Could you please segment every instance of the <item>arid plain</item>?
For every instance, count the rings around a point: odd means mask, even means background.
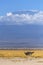
[[[43,49],[16,49],[10,50],[12,49],[8,50],[10,49],[6,50],[7,49],[3,50],[1,48],[0,53],[0,65],[6,65],[4,64],[9,65],[43,65]]]

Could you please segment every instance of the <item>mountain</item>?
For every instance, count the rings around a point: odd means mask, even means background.
[[[43,25],[34,25],[30,24],[32,25],[1,25],[0,28],[0,48],[43,48]]]
[[[8,14],[2,17],[2,19],[0,21],[1,24],[0,24],[0,48],[43,48],[43,24],[41,24],[41,22],[42,22],[43,18],[42,18],[43,16],[41,17],[41,19],[39,19],[40,16],[39,15],[43,15],[42,12],[39,12],[39,13],[37,11],[17,11],[17,12],[8,13]],[[33,24],[33,21],[34,23],[37,23],[37,22],[40,23],[41,25],[38,24]],[[38,15],[39,17],[37,18]],[[22,15],[23,13],[24,15]],[[35,19],[37,19],[35,20]],[[38,14],[37,13],[38,13]],[[18,15],[17,15],[18,14]],[[35,14],[35,15],[34,14]],[[35,17],[36,17],[36,18]],[[34,19],[34,20],[33,20]],[[39,20],[38,19],[39,19]],[[37,20],[37,21],[36,20]],[[39,21],[40,20],[40,21]],[[13,23],[13,24],[12,23]],[[25,24],[24,24],[25,23]],[[22,25],[21,25],[22,24]]]
[[[25,11],[20,11],[12,12],[12,14],[24,14],[35,15],[33,14],[38,13],[38,11],[36,11],[32,10],[34,11],[31,10],[27,11],[23,10]]]

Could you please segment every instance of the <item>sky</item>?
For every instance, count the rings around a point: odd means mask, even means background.
[[[12,24],[10,25],[15,24],[25,24],[23,23],[28,24],[32,24],[30,23],[34,24],[32,23],[39,24],[43,24],[43,0],[0,0],[0,24]],[[30,9],[30,12],[28,12],[32,14],[27,14],[29,13],[26,14],[24,13],[20,15],[17,13],[18,14],[14,14],[11,12],[22,11],[29,11]],[[33,15],[33,13],[34,13],[34,14]]]
[[[0,0],[0,25],[6,25],[4,26],[0,26],[0,41],[1,43],[1,39],[3,43],[3,39],[4,41],[8,41],[11,40],[9,41],[15,40],[15,42],[21,42],[22,41],[31,43],[30,46],[33,45],[37,44],[35,45],[37,46],[38,44],[38,46],[42,45],[43,47],[43,0]],[[17,11],[19,12],[22,11],[20,12],[24,11],[24,13],[20,14],[19,13],[15,14],[11,13],[14,12]],[[39,24],[37,25],[29,25],[31,24]],[[28,11],[28,12],[26,15],[25,12]],[[25,24],[30,24],[28,25],[23,25]],[[8,43],[5,44],[9,45],[11,43],[6,44]],[[26,44],[25,47],[27,45],[28,46],[30,45]],[[3,44],[2,44],[0,43],[1,45],[5,45]],[[7,26],[8,25],[10,26]],[[19,25],[21,26],[18,26]]]
[[[43,10],[43,0],[0,0],[0,15],[4,15],[8,12],[12,12],[20,10]]]

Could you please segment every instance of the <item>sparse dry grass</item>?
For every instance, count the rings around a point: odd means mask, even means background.
[[[0,57],[12,58],[13,57],[24,57],[22,58],[28,57],[30,57],[41,58],[39,57],[43,58],[43,50],[37,50],[39,49],[33,50],[35,49],[31,50],[27,49],[29,50],[24,50],[20,49],[22,50],[0,50]],[[25,52],[35,52],[33,54],[29,55],[25,55]]]

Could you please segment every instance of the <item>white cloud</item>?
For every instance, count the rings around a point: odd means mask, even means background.
[[[43,24],[43,11],[37,11],[39,12],[32,14],[34,15],[30,14],[14,14],[10,12],[8,13],[4,16],[0,16],[0,20],[1,24],[13,24],[11,25],[16,24]],[[32,12],[34,12],[33,9]],[[36,10],[35,9],[35,11],[36,11]]]
[[[12,16],[12,15],[11,11],[10,13],[5,14],[8,16]]]

